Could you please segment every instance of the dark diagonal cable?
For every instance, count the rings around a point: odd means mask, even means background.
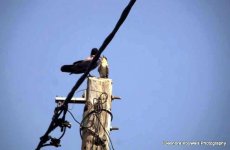
[[[57,127],[58,127],[57,121],[59,117],[62,113],[63,111],[63,115],[62,118],[64,122],[66,114],[66,113],[68,109],[68,104],[72,98],[75,92],[80,86],[83,82],[85,80],[94,64],[97,62],[101,54],[105,49],[107,46],[111,41],[122,24],[124,22],[136,0],[130,0],[129,4],[126,7],[123,11],[118,21],[113,30],[107,37],[99,49],[99,51],[92,61],[85,73],[82,75],[73,87],[69,93],[63,105],[62,109],[57,112],[54,114],[51,122],[47,130],[44,135],[40,138],[40,141],[36,149],[36,150],[40,150],[41,146],[42,148],[46,142],[49,141],[49,134]]]

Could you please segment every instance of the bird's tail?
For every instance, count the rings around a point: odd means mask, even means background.
[[[73,71],[72,66],[73,65],[64,65],[61,67],[61,71],[64,72],[69,72],[71,75]]]

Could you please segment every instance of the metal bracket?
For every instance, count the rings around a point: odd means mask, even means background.
[[[110,131],[119,130],[119,128],[117,127],[112,127],[111,126]]]
[[[70,101],[69,103],[84,104],[85,104],[86,100],[85,98],[79,97],[81,98],[73,97]],[[56,96],[55,98],[55,102],[59,105],[63,104],[66,99],[66,97]]]
[[[111,99],[114,100],[120,100],[122,98],[118,96],[113,96],[112,94]]]

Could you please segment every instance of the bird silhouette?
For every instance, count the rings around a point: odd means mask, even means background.
[[[97,48],[93,48],[91,51],[91,53],[89,57],[88,57],[84,60],[80,60],[75,62],[71,65],[64,65],[61,67],[61,71],[63,72],[66,72],[72,74],[80,74],[85,73],[85,72],[88,68],[93,59],[98,52],[98,49]],[[99,60],[94,64],[93,65],[90,71],[96,68],[99,64]]]

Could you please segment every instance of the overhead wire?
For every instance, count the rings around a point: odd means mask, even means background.
[[[126,7],[123,11],[117,23],[112,31],[106,38],[99,49],[98,53],[96,55],[93,59],[86,71],[78,80],[75,84],[71,90],[68,94],[65,100],[63,105],[60,108],[58,107],[55,108],[53,116],[48,128],[44,135],[40,138],[40,142],[38,144],[36,148],[36,150],[40,150],[43,147],[48,145],[50,145],[46,143],[50,140],[50,138],[49,134],[55,129],[59,126],[57,122],[59,118],[61,115],[62,114],[61,120],[64,122],[66,117],[66,113],[68,112],[68,105],[72,98],[75,92],[80,86],[86,78],[88,75],[93,66],[98,60],[101,54],[105,49],[111,41],[125,20],[129,13],[136,0],[130,0],[129,4]],[[51,143],[49,144],[52,144],[52,140]]]

